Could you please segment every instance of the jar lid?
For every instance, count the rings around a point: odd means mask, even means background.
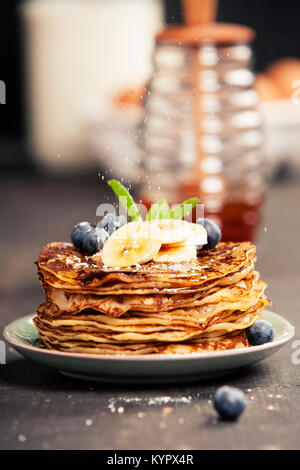
[[[182,26],[172,27],[168,27],[156,35],[156,41],[159,43],[164,43],[176,45],[187,45],[194,46],[201,45],[208,42],[216,44],[225,44],[246,43],[251,41],[255,37],[255,33],[253,29],[238,24],[220,23],[211,23],[203,25]]]

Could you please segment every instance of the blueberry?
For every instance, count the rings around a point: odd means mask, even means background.
[[[96,253],[103,248],[104,244],[108,237],[108,233],[103,229],[96,227],[89,231],[84,238],[82,244],[82,250],[85,255],[89,255],[90,256]]]
[[[72,242],[77,250],[82,251],[82,246],[83,240],[85,236],[93,227],[89,222],[82,222],[80,223],[76,224],[71,233],[71,238]]]
[[[126,224],[126,220],[124,216],[123,215],[117,216],[112,213],[108,213],[98,222],[97,227],[104,229],[109,235],[110,236],[111,234],[122,226]]]
[[[268,321],[262,320],[258,320],[248,328],[246,330],[247,337],[249,341],[250,345],[254,346],[263,344],[272,341],[274,337],[274,331],[272,326]]]
[[[221,418],[228,420],[235,420],[241,415],[245,408],[245,400],[243,392],[239,389],[234,387],[226,386],[221,386],[217,391],[214,398],[214,406]]]
[[[207,244],[202,247],[205,249],[211,249],[213,248],[220,242],[222,235],[221,231],[219,227],[213,220],[206,218],[199,218],[195,223],[203,225],[207,232]]]

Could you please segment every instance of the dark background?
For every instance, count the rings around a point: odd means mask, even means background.
[[[8,171],[31,170],[25,151],[20,151],[25,132],[24,111],[24,102],[22,92],[22,40],[20,19],[17,11],[22,0],[1,0],[0,13],[0,58],[1,70],[0,79],[5,81],[7,94],[6,105],[0,107],[0,169]],[[300,0],[220,0],[217,19],[221,21],[239,23],[253,27],[258,33],[253,45],[256,59],[256,68],[258,72],[275,59],[285,56],[300,56],[300,30],[299,26],[300,10]],[[180,0],[164,0],[165,6],[166,23],[180,23],[182,19]]]

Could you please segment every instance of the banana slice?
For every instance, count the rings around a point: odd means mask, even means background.
[[[161,243],[166,244],[181,243],[185,241],[187,236],[186,231],[186,226],[185,221],[174,219],[162,219],[158,220],[154,220],[150,223],[158,227],[161,231]]]
[[[104,264],[109,267],[126,267],[145,263],[153,259],[158,252],[161,246],[161,234],[159,228],[147,222],[130,222],[113,233],[108,239],[104,245],[101,257]]]
[[[187,262],[197,259],[197,254],[196,247],[191,245],[187,246],[179,246],[173,247],[175,246],[164,245],[160,250],[154,257],[153,260],[154,262],[163,263],[170,262],[174,263]]]
[[[188,225],[186,229],[187,238],[185,240],[182,244],[185,246],[194,245],[198,247],[200,247],[206,244],[207,242],[207,232],[203,225],[201,225],[193,223],[186,222]]]
[[[207,233],[205,229],[202,225],[191,223],[187,221],[174,219],[163,219],[159,220],[154,220],[149,222],[160,229],[161,233],[161,240],[162,244],[170,245],[173,244],[179,244],[183,246],[196,245],[203,245],[207,243]]]

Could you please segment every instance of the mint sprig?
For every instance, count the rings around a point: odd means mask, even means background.
[[[151,205],[150,209],[147,214],[147,220],[151,220],[168,218],[169,216],[169,207],[168,203],[166,199],[162,199],[159,201]]]
[[[177,219],[181,220],[182,219],[190,213],[195,206],[199,203],[199,198],[195,197],[186,200],[180,204],[172,208],[169,212],[169,218],[172,219]]]
[[[156,203],[152,204],[147,214],[146,219],[149,221],[159,219],[177,219],[181,220],[190,213],[195,206],[199,203],[199,199],[197,197],[193,197],[170,209],[166,199],[162,199]],[[132,221],[141,221],[142,218],[138,208],[132,197],[126,188],[118,181],[114,179],[112,179],[107,182],[119,199],[120,202],[126,210]]]
[[[142,220],[142,218],[138,208],[135,203],[132,197],[126,188],[118,181],[114,179],[112,179],[108,181],[108,183],[119,199],[120,202],[123,206],[127,212],[132,221],[137,221]]]

